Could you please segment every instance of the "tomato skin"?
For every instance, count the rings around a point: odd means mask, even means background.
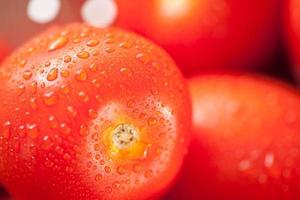
[[[300,1],[298,0],[287,0],[285,6],[285,24],[287,41],[289,48],[290,57],[292,61],[295,74],[294,74],[296,79],[297,78],[299,83],[300,77],[300,48],[300,24],[298,18],[299,20],[300,15],[299,11],[300,5]]]
[[[196,73],[227,72],[236,71],[241,72],[266,67],[266,60],[271,59],[272,53],[276,47],[280,29],[280,0],[256,0],[252,1],[228,0],[205,0],[203,1],[193,0],[117,0],[119,15],[116,22],[116,25],[133,30],[149,38],[166,49],[175,60],[184,73],[191,75],[195,75]]]
[[[268,199],[279,200],[292,200],[300,198],[299,185],[300,176],[299,172],[300,128],[300,94],[286,85],[273,80],[249,75],[245,76],[231,76],[205,76],[192,79],[189,81],[193,105],[193,112],[194,132],[187,161],[183,171],[182,177],[165,199],[171,200],[180,199],[196,200],[200,199],[237,200],[264,200]]]
[[[159,197],[168,188],[181,165],[188,143],[189,128],[191,123],[189,97],[185,81],[171,58],[161,49],[139,36],[116,29],[97,29],[81,24],[74,24],[59,28],[54,28],[34,38],[16,51],[4,62],[0,70],[0,102],[1,106],[0,113],[0,180],[13,198],[22,200],[51,199],[152,199]]]
[[[9,51],[8,45],[4,42],[0,40],[0,62],[8,55]]]

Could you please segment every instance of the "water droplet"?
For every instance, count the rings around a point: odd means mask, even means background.
[[[78,113],[76,109],[72,106],[68,106],[66,110],[67,114],[70,118],[75,118],[76,117]]]
[[[81,69],[77,71],[75,77],[77,81],[85,81],[87,78],[87,72],[83,69]]]
[[[61,72],[61,76],[65,78],[69,77],[70,73],[68,70],[62,70]]]
[[[120,184],[117,180],[116,182],[114,182],[112,186],[113,186],[114,189],[119,189],[120,188]]]
[[[97,181],[97,182],[101,180],[102,179],[102,175],[101,174],[97,174],[95,177],[95,181]]]
[[[49,136],[44,136],[42,142],[42,147],[44,150],[48,150],[53,146],[53,142],[51,140]]]
[[[120,71],[123,75],[130,76],[132,76],[132,73],[130,69],[125,67],[123,68],[121,68]]]
[[[64,58],[64,62],[67,63],[71,62],[72,61],[72,57],[68,55],[67,54]]]
[[[63,47],[67,44],[68,40],[69,39],[63,36],[60,37],[56,39],[49,45],[48,49],[49,51],[53,51],[59,49]]]
[[[139,164],[135,164],[133,167],[133,171],[136,173],[139,173],[142,169],[142,168]]]
[[[60,125],[60,129],[62,133],[66,134],[70,134],[71,130],[71,128],[65,123],[61,123]]]
[[[104,169],[106,173],[110,173],[111,172],[111,168],[107,166],[105,166]]]
[[[149,118],[148,121],[147,121],[149,126],[152,126],[156,124],[157,122],[158,121],[154,118]]]
[[[150,62],[150,57],[142,53],[139,54],[135,57],[142,62],[142,63],[147,64]]]
[[[49,72],[47,76],[47,80],[49,81],[53,81],[57,79],[58,75],[58,68],[52,68]]]
[[[99,51],[97,49],[93,49],[91,52],[92,55],[94,56],[98,56],[99,55]]]
[[[24,67],[26,65],[27,61],[28,60],[24,59],[20,61],[19,60],[19,65],[20,67]]]
[[[37,89],[37,82],[32,82],[30,86],[31,90],[32,93],[36,93]]]
[[[37,108],[37,99],[38,98],[34,97],[30,99],[30,105],[33,110],[36,110]]]
[[[148,178],[150,178],[154,175],[153,174],[152,170],[147,170],[145,173],[145,177]]]
[[[87,46],[92,47],[97,46],[99,43],[99,41],[95,39],[92,39],[87,42]]]
[[[27,124],[26,126],[27,134],[29,137],[34,138],[38,137],[39,133],[38,129],[37,124]]]
[[[49,127],[53,129],[56,128],[58,123],[55,117],[51,115],[50,115],[48,119],[49,123]]]
[[[93,119],[96,119],[98,114],[97,113],[94,109],[89,109],[88,112],[88,116]]]
[[[97,79],[93,79],[92,81],[92,85],[96,88],[99,88],[100,87],[100,83]]]
[[[18,96],[22,95],[25,91],[25,85],[22,83],[20,83],[17,88],[17,91],[18,95],[17,93]]]
[[[124,167],[120,166],[116,168],[118,169],[117,170],[118,174],[123,175],[127,172],[126,171]]]
[[[104,50],[105,52],[110,53],[114,52],[116,50],[110,47],[106,47]]]
[[[86,59],[89,58],[90,54],[86,51],[82,51],[78,53],[77,52],[77,57],[82,59]]]
[[[92,72],[96,72],[97,70],[97,65],[94,63],[90,65],[89,68]]]
[[[23,74],[23,78],[26,80],[29,80],[32,76],[32,71],[28,70],[25,70]]]
[[[62,86],[61,84],[60,91],[62,94],[68,94],[70,91],[70,89],[68,85],[67,84],[63,84]]]
[[[248,160],[242,160],[239,165],[239,167],[240,171],[244,171],[248,170],[251,166],[251,162]]]
[[[82,124],[81,126],[80,124],[80,128],[79,132],[81,136],[87,136],[89,133],[88,127],[87,126]]]
[[[56,104],[58,100],[58,97],[55,92],[51,91],[46,93],[43,95],[43,98],[45,105],[50,106],[52,106]]]
[[[120,47],[126,49],[128,49],[132,47],[132,44],[129,42],[125,41],[121,43],[120,42]]]
[[[153,95],[158,95],[159,93],[156,88],[152,87],[151,90],[150,90]]]
[[[129,100],[127,103],[128,108],[133,108],[135,106],[135,102],[133,100]]]
[[[113,44],[115,41],[116,40],[111,37],[104,40],[105,45],[106,44]]]
[[[68,160],[72,159],[71,158],[70,154],[66,153],[63,155],[63,159]]]
[[[2,133],[4,138],[9,139],[11,135],[11,122],[10,121],[6,121],[3,126],[3,128]]]
[[[89,101],[89,97],[84,91],[80,91],[78,94],[78,98],[80,101],[85,103]]]
[[[264,164],[266,168],[271,168],[273,166],[274,162],[274,154],[272,153],[268,153],[265,157]]]

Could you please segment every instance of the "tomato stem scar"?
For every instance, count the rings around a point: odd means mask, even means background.
[[[126,124],[122,123],[124,124],[119,124],[114,130],[112,136],[112,141],[115,147],[119,148],[120,149],[126,149],[132,147],[139,139],[139,131],[133,126],[129,124]]]

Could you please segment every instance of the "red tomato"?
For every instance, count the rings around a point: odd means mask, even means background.
[[[9,52],[9,51],[8,47],[6,43],[0,40],[0,63],[5,57],[6,56],[7,56]]]
[[[299,22],[300,14],[300,1],[298,0],[288,0],[287,3],[287,9],[285,21],[287,32],[288,40],[290,44],[290,52],[295,71],[295,76],[299,81],[300,79],[300,20]]]
[[[166,199],[211,200],[265,200],[269,199],[276,200],[291,200],[300,199],[300,167],[300,94],[282,83],[262,78],[247,76],[206,76],[190,80],[190,84],[193,106],[194,135],[186,165],[182,176],[179,182]]]
[[[186,150],[190,123],[190,106],[188,92],[183,78],[170,57],[162,50],[150,42],[138,36],[115,29],[98,29],[79,24],[73,24],[65,27],[49,30],[30,41],[13,53],[11,57],[5,61],[0,69],[0,122],[1,126],[0,145],[0,180],[15,199],[45,200],[61,199],[154,199],[161,195],[172,181],[181,165]]]
[[[172,55],[183,71],[189,74],[197,72],[213,72],[246,71],[264,66],[266,60],[271,56],[278,39],[280,14],[279,12],[280,4],[280,0],[254,0],[250,1],[232,0],[123,0],[116,0],[118,7],[119,13],[116,24],[123,27],[128,28],[144,35],[163,47]]]

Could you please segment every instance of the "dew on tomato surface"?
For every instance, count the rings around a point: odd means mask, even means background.
[[[27,61],[26,59],[22,59],[24,60],[20,60],[18,64],[19,64],[19,67],[24,67],[26,65]]]
[[[68,94],[70,91],[70,89],[68,85],[66,84],[62,84],[60,87],[60,92],[63,94]]]
[[[150,168],[149,170],[146,170],[145,175],[146,178],[152,178],[153,174],[153,172]]]
[[[92,82],[92,84],[95,88],[99,88],[100,86],[100,81],[96,79],[94,79],[90,82]]]
[[[90,71],[95,72],[97,71],[97,65],[94,63],[92,63],[89,67]]]
[[[73,106],[68,106],[66,109],[66,111],[67,115],[71,118],[75,118],[77,116],[78,112]]]
[[[80,51],[82,52],[78,52],[76,55],[77,57],[81,59],[85,59],[89,58],[90,54],[89,52],[85,51]]]
[[[35,81],[31,83],[30,86],[31,91],[33,94],[36,93],[37,89],[37,82]]]
[[[81,102],[85,103],[89,101],[89,97],[84,91],[80,91],[78,94],[78,98]]]
[[[56,68],[52,68],[49,72],[47,76],[47,80],[49,81],[53,81],[57,79],[58,75],[58,68],[54,67]]]
[[[115,49],[111,47],[108,47],[104,48],[104,51],[108,53],[112,53],[116,50]]]
[[[83,69],[81,69],[77,71],[75,75],[75,79],[78,81],[85,81],[87,78],[87,72]]]
[[[132,76],[132,71],[128,68],[124,67],[120,69],[121,74],[128,76]]]
[[[110,173],[111,172],[111,168],[108,166],[106,166],[105,165],[104,170],[106,173]]]
[[[95,177],[95,181],[97,181],[97,182],[101,180],[102,179],[102,175],[101,174],[97,174]]]
[[[267,168],[271,168],[273,166],[274,162],[274,155],[271,151],[270,153],[266,154],[264,162],[265,167]]]
[[[112,185],[114,189],[119,189],[121,185],[118,181],[117,181],[112,184]]]
[[[99,40],[93,39],[90,40],[85,44],[90,47],[94,47],[98,45],[99,44]]]
[[[22,95],[25,91],[25,87],[24,83],[20,83],[17,87],[17,94],[18,96]]]
[[[48,50],[51,51],[57,50],[63,48],[68,42],[68,38],[63,36],[60,37],[56,39],[51,43],[50,44],[48,47]]]
[[[6,121],[3,126],[2,134],[4,138],[9,139],[11,135],[11,122],[10,121]]]
[[[121,45],[119,45],[121,48],[128,49],[132,47],[132,44],[130,42],[126,41],[123,42],[119,44]]]
[[[39,136],[39,131],[37,125],[38,124],[34,124],[35,123],[31,124],[27,124],[26,127],[26,131],[28,136],[32,138],[35,138]]]
[[[44,136],[42,140],[42,146],[41,144],[42,149],[47,150],[48,150],[54,145],[50,137],[48,136]]]
[[[79,133],[81,136],[85,136],[89,135],[89,130],[87,126],[83,124],[81,124],[80,127]]]
[[[29,80],[32,76],[32,71],[30,70],[25,70],[23,73],[23,77],[25,80]]]
[[[240,171],[244,171],[248,170],[251,166],[251,161],[249,160],[242,160],[239,164],[239,169]]]
[[[60,125],[60,129],[63,134],[70,134],[71,130],[71,128],[65,123],[61,123]]]
[[[117,173],[121,175],[124,175],[126,173],[126,169],[122,166],[118,166],[117,169]]]
[[[138,164],[134,164],[133,169],[134,172],[137,173],[138,173],[142,170],[142,166]]]
[[[38,108],[37,103],[37,98],[35,97],[31,98],[29,101],[30,105],[33,110],[37,110],[37,106]]]
[[[68,55],[67,54],[64,58],[64,62],[67,63],[71,62],[72,61],[72,57]]]
[[[53,91],[49,91],[51,92],[46,92],[43,96],[43,100],[44,104],[48,106],[52,106],[56,104],[58,102],[58,98],[57,94]]]
[[[92,109],[88,109],[88,116],[93,119],[96,119],[98,115],[96,110],[95,110],[91,108]]]

